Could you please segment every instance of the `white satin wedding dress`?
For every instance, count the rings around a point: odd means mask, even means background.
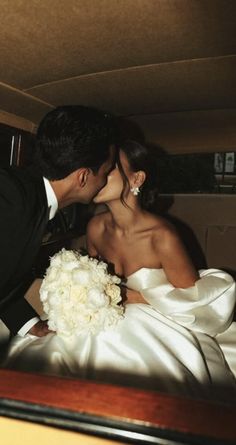
[[[194,397],[236,401],[236,379],[236,323],[231,324],[235,305],[235,283],[231,276],[222,271],[212,269],[201,271],[200,278],[193,287],[186,289],[175,288],[169,283],[163,270],[142,268],[128,277],[127,286],[141,292],[148,304],[126,304],[124,318],[113,328],[93,336],[86,334],[72,339],[60,337],[54,334],[41,338],[28,335],[24,338],[17,336],[12,340],[3,366],[10,368],[63,376],[71,376],[146,388]]]

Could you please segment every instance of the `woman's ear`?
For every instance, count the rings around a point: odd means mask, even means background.
[[[145,172],[140,170],[141,171],[135,172],[135,174],[133,184],[134,187],[141,187],[145,181],[146,177],[146,176]]]
[[[77,171],[77,180],[79,184],[79,185],[82,189],[85,185],[86,186],[89,174],[90,174],[90,169],[88,168],[82,167],[84,168],[79,168]]]

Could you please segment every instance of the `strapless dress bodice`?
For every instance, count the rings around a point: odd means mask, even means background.
[[[149,288],[149,287],[162,285],[169,284],[165,273],[163,269],[144,268],[144,266],[128,276],[127,279],[126,283],[127,287],[131,288],[138,291],[142,289]]]

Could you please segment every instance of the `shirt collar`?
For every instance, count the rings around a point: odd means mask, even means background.
[[[50,207],[49,216],[49,220],[51,220],[55,215],[57,211],[58,207],[58,201],[54,191],[49,181],[49,180],[44,177],[43,177],[45,188],[47,199],[49,209]]]

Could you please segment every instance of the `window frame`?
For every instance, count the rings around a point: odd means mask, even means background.
[[[182,444],[204,445],[228,443],[233,443],[236,437],[235,417],[236,413],[236,405],[216,403],[182,397],[173,396],[155,391],[148,391],[135,388],[99,383],[92,381],[51,376],[0,369],[0,415],[65,429],[109,439],[134,443],[153,443],[165,445]]]

